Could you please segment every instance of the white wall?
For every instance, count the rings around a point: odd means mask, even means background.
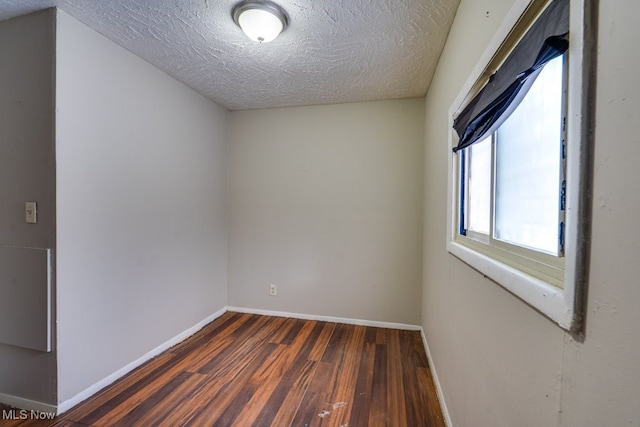
[[[422,99],[404,100],[237,112],[231,113],[230,132],[230,173],[229,305],[248,308],[411,324],[420,324],[420,306],[423,126],[424,103]],[[278,297],[268,297],[268,286],[272,283],[278,286]]]
[[[58,316],[58,401],[63,402],[223,308],[227,302],[226,150],[228,113],[224,110],[59,10],[57,24],[57,216]]]
[[[55,171],[53,62],[54,48],[54,15],[50,10],[0,22],[0,242],[0,246],[13,246],[47,248],[55,248]],[[56,385],[56,361],[54,352],[48,353],[25,349],[0,343],[0,399],[7,402],[16,397],[55,405]],[[37,224],[25,224],[24,205],[26,201],[38,201],[39,220]],[[11,284],[3,281],[0,285],[0,297],[3,303],[11,302]],[[3,324],[3,328],[16,326]]]
[[[596,118],[592,252],[585,343],[577,342],[557,326],[524,303],[447,253],[446,248],[447,111],[513,2],[509,0],[462,0],[457,15],[426,101],[425,198],[424,245],[423,324],[453,424],[457,426],[603,426],[640,425],[640,297],[639,276],[640,233],[634,223],[640,216],[640,170],[637,166],[640,150],[636,129],[640,116],[640,88],[637,82],[640,65],[640,53],[636,45],[640,35],[635,17],[640,13],[640,3],[630,0],[600,2]]]
[[[640,3],[634,0],[617,0],[613,1],[600,1],[598,63],[598,84],[596,98],[596,131],[593,197],[593,229],[587,331],[587,339],[583,346],[566,339],[563,378],[562,423],[573,426],[622,425],[640,426],[640,285],[640,230],[635,224],[640,216],[640,139],[637,131],[640,120],[640,50],[638,44],[640,33],[637,18],[640,14]]]

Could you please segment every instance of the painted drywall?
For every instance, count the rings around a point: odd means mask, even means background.
[[[425,104],[425,189],[424,244],[423,325],[451,420],[455,426],[603,426],[640,425],[640,310],[639,265],[640,236],[633,223],[640,215],[640,169],[636,165],[640,152],[635,124],[640,120],[640,90],[636,82],[640,64],[640,53],[635,45],[640,35],[635,18],[640,12],[640,4],[631,0],[600,2],[597,83],[594,167],[592,243],[585,342],[578,342],[536,311],[446,252],[447,151],[448,110],[505,15],[513,5],[513,0],[462,0]]]
[[[640,121],[640,86],[637,81],[640,70],[640,51],[637,45],[640,35],[637,19],[640,14],[640,3],[632,0],[600,1],[599,19],[594,170],[591,266],[586,340],[583,345],[566,339],[563,368],[562,424],[569,426],[623,425],[640,426],[640,308],[640,262],[640,230],[631,224],[640,218],[640,169],[636,161],[640,156],[640,147],[636,124]]]
[[[57,190],[58,344],[59,402],[64,402],[226,306],[227,296],[227,244],[226,203],[227,112],[60,10],[57,16],[57,59],[56,106]]]
[[[230,306],[418,325],[420,320],[421,242],[423,127],[424,99],[390,101],[235,112],[231,113],[229,176],[230,183],[229,302]],[[278,294],[275,298],[268,295],[269,284],[277,284]]]
[[[36,248],[55,248],[55,173],[53,60],[54,56],[54,19],[51,10],[0,22],[0,160],[0,246],[16,246]],[[17,397],[51,404],[55,404],[56,378],[56,361],[54,352],[49,353],[25,349],[0,343],[0,394],[5,402],[9,398]],[[36,201],[38,205],[38,224],[25,224],[25,205],[26,201]],[[11,300],[11,283],[3,281],[0,285],[0,298]],[[22,267],[17,265],[7,266],[3,264],[3,268]],[[0,327],[15,327],[4,324]]]

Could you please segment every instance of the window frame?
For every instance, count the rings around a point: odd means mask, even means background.
[[[453,128],[453,122],[456,115],[481,88],[496,68],[496,64],[507,56],[505,45],[515,45],[513,34],[518,31],[522,35],[540,11],[548,4],[549,0],[516,0],[516,1],[449,110],[448,198],[447,251],[520,298],[563,328],[579,336],[584,332],[584,304],[587,286],[590,226],[593,107],[587,102],[594,95],[593,78],[593,66],[595,38],[592,24],[593,4],[592,0],[570,0],[570,43],[568,53],[568,69],[567,124],[566,133],[567,137],[564,266],[561,283],[555,282],[544,275],[522,270],[509,264],[498,254],[485,252],[474,240],[461,235],[458,217],[462,214],[459,207],[460,177],[460,154],[454,154],[453,149],[457,144],[457,136]]]

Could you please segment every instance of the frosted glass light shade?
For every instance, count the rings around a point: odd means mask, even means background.
[[[283,10],[274,3],[261,1],[246,1],[240,3],[234,8],[233,15],[234,20],[237,24],[249,38],[260,43],[265,43],[274,40],[285,28],[287,24],[287,18]]]

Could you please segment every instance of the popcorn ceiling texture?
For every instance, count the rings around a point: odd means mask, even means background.
[[[58,7],[180,81],[229,110],[338,103],[425,96],[460,0],[276,0],[289,14],[290,25],[275,41],[263,45],[250,41],[231,19],[231,10],[239,0],[1,0],[0,5],[0,19],[5,19],[53,6]]]

